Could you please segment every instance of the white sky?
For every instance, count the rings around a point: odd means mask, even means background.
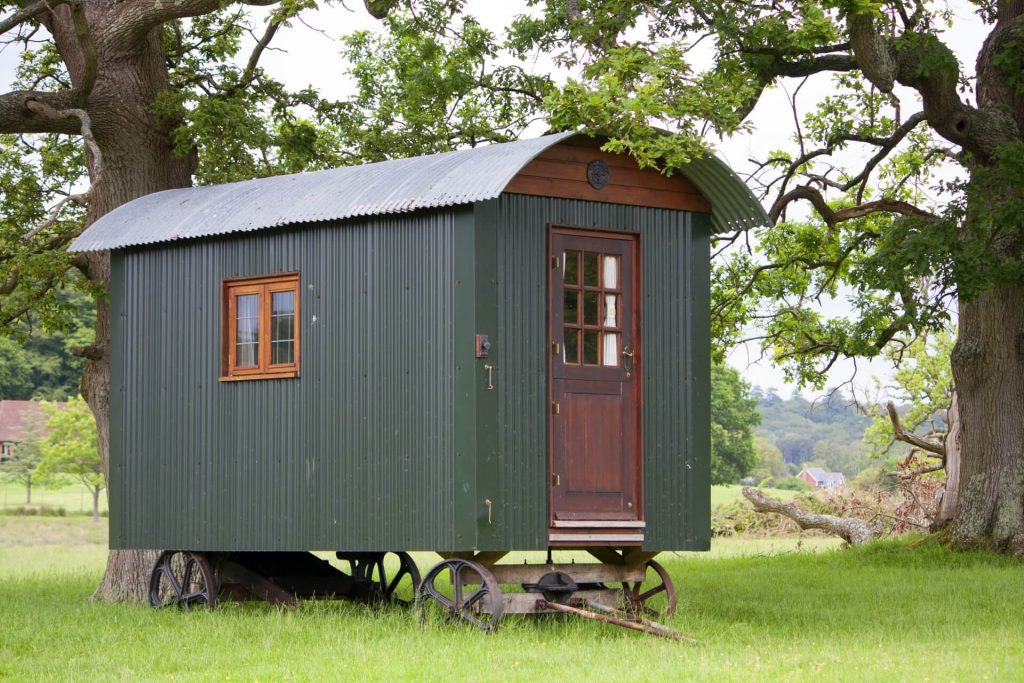
[[[350,10],[340,4],[303,14],[303,21],[294,21],[291,29],[279,33],[261,61],[263,67],[291,88],[313,86],[328,98],[341,99],[351,93],[351,83],[344,73],[346,68],[340,54],[339,36],[355,30],[374,30],[380,24],[366,13],[360,0],[349,0]],[[752,131],[724,140],[709,140],[719,155],[742,176],[751,168],[750,158],[764,158],[767,152],[785,145],[795,131],[787,93],[795,86],[795,80],[766,92],[750,117]],[[957,19],[946,39],[959,56],[966,72],[973,73],[974,59],[985,35],[985,28],[973,13],[968,0],[950,0]],[[747,381],[765,387],[775,387],[784,397],[793,390],[785,384],[782,373],[764,360],[759,360],[760,352],[753,344],[735,349],[729,358],[730,364],[740,369]],[[528,11],[523,0],[468,0],[467,10],[498,34],[511,17]],[[855,386],[864,387],[870,385],[872,375],[887,378],[890,370],[883,362],[858,361]],[[829,92],[828,79],[809,82],[800,93],[804,111]],[[14,79],[17,49],[9,47],[0,52],[0,82],[7,84]],[[855,366],[852,362],[837,363],[828,377],[830,386],[845,382],[854,374]],[[554,72],[550,62],[538,62],[535,66],[538,71]],[[849,309],[840,301],[829,307],[840,315]],[[268,10],[255,8],[252,13],[257,17],[265,17]],[[904,91],[899,96],[910,103],[910,95]],[[262,32],[259,22],[255,32]]]

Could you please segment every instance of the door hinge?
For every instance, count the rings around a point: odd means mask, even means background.
[[[557,402],[552,402],[551,404],[552,414],[558,415],[560,412],[560,404]]]
[[[558,256],[553,256],[551,259],[551,263],[552,269],[558,269],[560,266],[560,260]]]
[[[560,343],[558,342],[551,342],[551,346],[552,354],[557,356],[560,352]]]
[[[552,476],[552,486],[556,486],[554,487],[560,486],[560,476],[557,474],[552,473],[554,474],[550,475]]]

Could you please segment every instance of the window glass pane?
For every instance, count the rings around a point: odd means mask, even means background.
[[[604,299],[605,307],[603,325],[606,327],[611,327],[613,328],[618,326],[617,317],[617,309],[618,295],[610,294],[605,294]]]
[[[578,290],[567,288],[564,293],[564,322],[568,324],[579,324],[578,296]]]
[[[272,292],[272,316],[285,315],[294,315],[294,291],[285,291],[283,292]]]
[[[289,291],[285,292],[272,292],[271,297],[271,365],[294,363],[294,329],[295,325],[294,308],[294,292]]]
[[[567,284],[578,284],[578,252],[574,251],[565,251],[563,254],[564,273],[563,282]]]
[[[583,348],[583,356],[585,364],[594,365],[598,365],[598,349],[599,333],[595,331],[584,331]]]
[[[275,341],[271,343],[271,365],[282,364],[290,364],[294,362],[294,342],[290,340],[286,341]]]
[[[586,291],[583,296],[584,324],[589,325],[598,325],[598,305],[599,297],[598,292],[594,292]]]
[[[579,364],[579,330],[566,327],[564,331],[563,356],[563,361],[568,364]]]
[[[236,296],[236,365],[240,367],[251,367],[258,365],[259,313],[259,297],[256,293]]]
[[[619,334],[607,333],[603,337],[603,355],[602,363],[604,366],[617,367],[619,363]]]
[[[618,256],[603,256],[602,285],[604,288],[618,289]]]
[[[588,286],[598,286],[598,253],[584,252],[583,262],[584,274],[584,284]]]

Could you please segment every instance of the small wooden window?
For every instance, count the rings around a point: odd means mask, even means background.
[[[261,277],[225,280],[223,284],[223,300],[222,381],[297,377],[299,373],[299,278],[297,273]]]

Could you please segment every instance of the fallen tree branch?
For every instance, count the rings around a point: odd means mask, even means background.
[[[854,518],[842,518],[829,515],[822,515],[808,512],[794,502],[784,502],[766,496],[759,490],[753,487],[744,487],[741,492],[751,503],[755,511],[763,513],[773,513],[780,514],[792,520],[802,529],[819,529],[839,536],[852,545],[859,545],[878,537],[882,533],[883,527],[880,519],[870,523]]]
[[[893,428],[895,439],[912,445],[920,449],[937,455],[944,458],[946,453],[945,446],[941,443],[929,440],[907,431],[902,426],[900,422],[896,407],[893,402],[889,401],[886,406]]]

